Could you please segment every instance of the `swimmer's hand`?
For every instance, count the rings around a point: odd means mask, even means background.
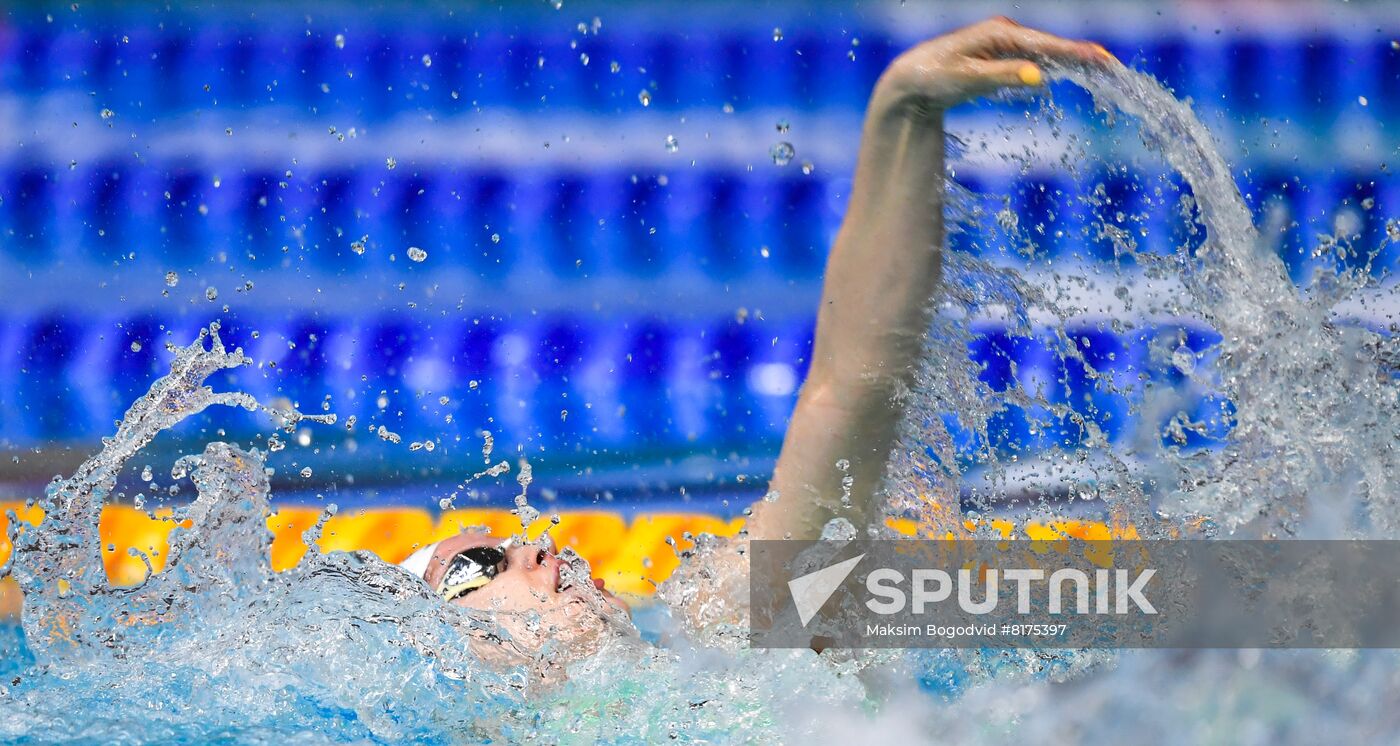
[[[770,497],[755,504],[747,528],[754,539],[816,538],[830,519],[840,517],[860,529],[883,521],[885,467],[897,442],[897,427],[916,377],[940,279],[944,240],[942,199],[945,191],[943,111],[952,106],[1003,88],[1033,88],[1043,83],[1046,64],[1105,66],[1118,63],[1097,44],[1065,40],[998,17],[925,42],[900,55],[881,76],[867,108],[857,166],[846,214],[828,260],[810,368],[791,420],[771,484]],[[929,516],[943,516],[931,535],[962,530],[955,491],[952,496],[920,495]],[[912,464],[926,458],[920,445],[902,458]]]
[[[1104,47],[1095,43],[1065,39],[1023,26],[1006,17],[996,17],[922,43],[901,54],[882,75],[872,107],[882,103],[920,113],[937,112],[1004,88],[1040,87],[1045,79],[1041,64],[1053,62],[1100,66],[1117,61]]]

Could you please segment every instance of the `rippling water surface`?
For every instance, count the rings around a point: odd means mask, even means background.
[[[435,600],[425,587],[369,554],[310,554],[292,571],[271,572],[265,518],[270,500],[263,454],[218,442],[174,465],[174,477],[193,480],[199,498],[178,512],[166,569],[133,589],[107,587],[96,520],[120,469],[160,432],[210,406],[261,406],[245,393],[214,393],[203,384],[211,374],[246,363],[242,352],[223,349],[215,329],[175,355],[171,372],[135,403],[101,452],[38,499],[48,514],[42,526],[19,533],[11,568],[26,596],[22,631],[0,627],[0,739],[331,741],[694,741],[832,739],[1013,742],[1131,736],[1136,741],[1313,742],[1325,736],[1372,740],[1394,732],[1400,668],[1391,652],[952,651],[812,652],[748,650],[732,622],[743,609],[721,606],[693,625],[668,612],[704,583],[747,595],[742,576],[713,577],[707,541],[639,617],[645,635],[611,623],[586,642],[548,646],[537,656],[500,656],[480,643],[511,632]],[[1092,515],[1134,527],[1142,537],[1396,538],[1396,344],[1385,319],[1353,312],[1391,299],[1364,261],[1379,250],[1342,231],[1316,242],[1317,279],[1300,292],[1271,244],[1271,227],[1256,228],[1225,163],[1192,111],[1144,75],[1121,68],[1110,72],[1060,71],[1059,76],[1091,91],[1107,117],[1101,131],[1071,132],[1052,106],[1033,111],[1025,123],[1063,154],[1048,167],[1072,171],[1108,161],[1143,198],[1127,215],[1103,191],[1064,200],[1053,209],[1093,215],[1082,234],[1055,236],[1053,227],[1017,225],[996,196],[955,192],[950,212],[988,250],[950,253],[923,371],[890,473],[893,514],[918,519],[926,528],[962,531],[953,513],[1011,515],[1020,520]],[[994,320],[1008,345],[1032,341],[1048,350],[1042,372],[993,385],[965,354]],[[1036,257],[1049,240],[1109,246],[1120,259],[1116,271],[1072,273]],[[1091,407],[1135,407],[1142,432],[1110,432]],[[1003,447],[998,434],[1012,425],[1027,428],[1044,448],[1032,455]],[[1104,339],[1137,337],[1149,352],[1141,367],[1126,366]],[[1014,154],[1000,156],[1007,168],[1046,168]],[[279,411],[282,423],[331,419]],[[997,261],[997,250],[1023,254],[1016,264]],[[1199,334],[1161,319],[1193,319]],[[1179,228],[1163,236],[1164,214]]]

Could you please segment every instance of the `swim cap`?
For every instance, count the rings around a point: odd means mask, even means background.
[[[420,578],[424,578],[429,564],[436,549],[441,542],[434,542],[415,551],[407,558],[397,565],[402,568]]]

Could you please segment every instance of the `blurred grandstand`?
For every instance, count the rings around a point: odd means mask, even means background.
[[[213,319],[258,363],[221,384],[340,416],[340,424],[278,437],[289,447],[274,456],[283,501],[430,506],[458,491],[457,505],[508,503],[516,484],[456,486],[483,465],[482,430],[493,434],[496,458],[528,457],[545,498],[576,504],[666,506],[731,515],[762,489],[806,366],[823,258],[842,217],[864,101],[883,66],[904,46],[987,14],[992,5],[596,4],[567,1],[465,7],[395,4],[372,9],[275,3],[172,10],[145,5],[20,7],[0,14],[0,441],[11,453],[0,465],[6,498],[21,498],[87,454],[165,365],[167,344],[186,344]],[[1029,7],[1020,19],[1057,32],[1100,39],[1125,62],[1149,71],[1195,102],[1230,151],[1249,203],[1278,230],[1277,250],[1301,284],[1317,264],[1311,240],[1343,220],[1378,247],[1400,183],[1386,163],[1398,143],[1379,124],[1400,114],[1400,64],[1397,12],[1367,4],[1365,24],[1338,6],[1169,4],[1045,3]],[[1049,208],[1103,184],[1112,210],[1142,213],[1143,190],[1119,173],[1012,172],[991,162],[959,171],[958,180],[975,191],[1009,196],[1021,225],[1052,224],[1049,236],[1074,236],[1085,215]],[[1123,437],[1136,414],[1123,397],[1104,393],[1033,340],[1009,337],[989,321],[969,352],[994,388],[1039,377],[1088,408],[1111,437]],[[1122,336],[1098,317],[1074,326],[1102,371],[1188,389],[1195,384],[1148,353],[1162,335],[1204,352],[1212,334],[1187,319],[1155,319]],[[276,428],[247,412],[215,412],[160,444],[172,455],[216,436],[263,445]],[[1033,429],[1025,412],[1005,411],[993,447],[1022,454],[1079,442],[1073,423]],[[1123,265],[1109,245],[1048,239],[1043,259],[1062,269]],[[1191,417],[1212,426],[1189,436],[1194,447],[1224,438],[1230,405],[1207,391],[1185,390]],[[1162,209],[1144,251],[1169,252],[1183,218]],[[1006,103],[959,111],[952,129],[991,127]],[[1015,254],[961,232],[951,248],[1014,261]],[[1400,252],[1392,244],[1371,265],[1378,277],[1394,271]],[[1066,110],[1089,107],[1065,91]]]

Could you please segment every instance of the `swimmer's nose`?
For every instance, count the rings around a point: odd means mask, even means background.
[[[524,569],[532,569],[542,563],[544,555],[548,556],[549,552],[537,545],[527,543],[513,544],[505,550],[508,566]]]

